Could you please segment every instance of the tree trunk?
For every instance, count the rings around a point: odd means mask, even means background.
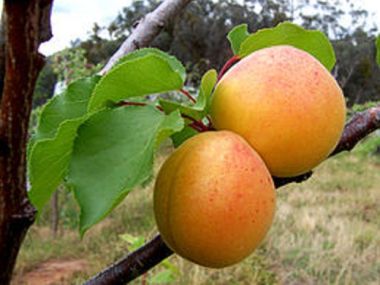
[[[3,81],[3,90],[0,105],[0,258],[0,284],[5,285],[10,283],[17,256],[22,242],[29,227],[34,222],[35,210],[27,199],[26,184],[26,148],[29,118],[31,110],[33,91],[38,74],[44,63],[44,59],[38,52],[39,43],[47,40],[51,37],[50,24],[50,15],[53,0],[4,0],[4,37],[5,41],[4,52],[5,71]]]

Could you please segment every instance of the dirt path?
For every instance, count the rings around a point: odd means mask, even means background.
[[[86,270],[88,264],[86,260],[83,259],[79,260],[52,260],[42,263],[35,269],[16,278],[12,285],[66,285],[69,279],[76,273]]]

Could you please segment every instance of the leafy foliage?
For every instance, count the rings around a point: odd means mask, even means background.
[[[107,215],[126,195],[134,187],[144,182],[150,177],[152,172],[154,151],[159,143],[174,132],[182,130],[183,122],[178,112],[166,116],[152,106],[131,106],[127,108],[106,109],[94,115],[80,127],[74,148],[68,176],[68,183],[73,189],[81,210],[80,226],[82,235],[90,227]]]
[[[174,112],[174,110],[178,110],[187,117],[186,121],[188,125],[193,122],[189,118],[200,121],[206,117],[209,111],[210,101],[212,92],[215,85],[217,81],[217,72],[212,69],[205,73],[202,78],[196,103],[189,105],[181,104],[177,102],[166,100],[161,99],[159,102],[160,105],[166,113]],[[180,132],[173,134],[171,138],[175,147],[177,147],[185,141],[191,137],[197,134],[198,132],[189,126],[185,126],[185,128]]]
[[[99,70],[100,66],[99,64],[95,65],[89,62],[85,56],[86,51],[82,48],[78,47],[70,49],[67,48],[54,54],[51,59],[54,72],[58,76],[58,81],[62,82],[66,85],[74,81],[79,78],[87,77]]]
[[[228,33],[227,37],[231,45],[232,51],[233,49],[234,54],[239,54],[240,52],[240,46],[249,35],[248,29],[248,25],[246,24],[242,24],[235,27]]]
[[[183,127],[183,121],[178,112],[166,115],[150,106],[142,107],[129,107],[97,111],[111,101],[116,102],[132,96],[141,96],[182,87],[185,76],[184,68],[176,59],[160,51],[152,49],[146,49],[127,56],[112,70],[100,80],[99,76],[90,77],[73,82],[64,93],[51,99],[43,109],[39,117],[38,126],[29,143],[28,168],[31,187],[29,194],[31,200],[40,212],[61,182],[66,178],[74,190],[82,209],[81,227],[82,233],[90,226],[101,219],[107,213],[122,199],[131,188],[145,181],[150,175],[154,152],[160,143],[175,132],[181,131]],[[86,192],[87,188],[80,188],[85,172],[80,175],[76,172],[68,172],[76,174],[67,176],[68,167],[76,167],[99,159],[103,161],[92,166],[99,165],[98,172],[89,173],[99,178],[108,170],[113,169],[115,160],[110,157],[110,167],[103,168],[106,162],[103,158],[104,153],[111,153],[116,150],[124,151],[123,147],[132,153],[132,159],[115,154],[120,158],[126,158],[126,166],[120,170],[126,170],[128,174],[123,174],[127,180],[123,186],[118,179],[103,179],[102,189],[98,191],[96,196],[90,195],[92,199],[87,199]],[[104,129],[97,129],[96,139],[87,141],[88,131],[91,135],[92,123],[95,119]],[[81,151],[81,143],[87,145],[95,142],[95,152],[88,156],[84,155],[86,147]],[[113,135],[118,139],[119,144],[111,144]],[[103,198],[104,189],[113,197]],[[128,167],[137,166],[131,173]],[[96,148],[96,143],[101,144],[102,148]],[[118,173],[110,172],[109,177]],[[89,201],[97,201],[97,203],[89,204]],[[96,107],[88,108],[91,103]],[[114,128],[119,124],[120,130]],[[116,163],[122,165],[123,160]]]
[[[183,66],[178,62],[173,60],[173,58],[161,53],[144,50],[142,53],[135,53],[120,63],[102,78],[102,79],[96,87],[89,106],[91,112],[106,106],[110,102],[117,102],[123,99],[180,89],[182,88],[184,81]]]
[[[180,61],[175,57],[168,54],[158,49],[154,48],[142,48],[128,54],[122,58],[121,58],[117,64],[121,64],[127,61],[143,57],[148,55],[152,55],[153,54],[161,58],[169,64],[173,71],[177,72],[181,77],[182,81],[185,81],[186,77],[186,71],[184,67]]]
[[[99,76],[95,76],[78,80],[69,85],[65,91],[60,95],[56,96],[45,105],[41,114],[36,132],[34,136],[34,140],[40,140],[46,138],[52,138],[56,133],[58,128],[64,121],[79,118],[86,114],[89,99],[95,86],[98,82],[100,78]]]
[[[287,0],[272,0],[268,1],[256,0],[239,1],[235,0],[198,0],[190,3],[181,16],[168,23],[152,45],[170,53],[176,56],[186,67],[188,73],[186,85],[198,86],[202,75],[208,70],[212,68],[219,70],[232,54],[228,42],[225,37],[232,28],[240,24],[247,23],[249,31],[255,32],[263,28],[271,28],[284,21],[288,21],[299,24],[302,28],[322,31],[330,38],[335,50],[337,61],[333,74],[343,88],[349,106],[358,103],[380,99],[379,87],[380,69],[377,67],[373,45],[374,35],[378,34],[376,24],[366,15],[370,13],[362,9],[360,1],[349,0],[317,1],[301,0],[297,1]],[[158,2],[151,0],[136,1],[124,8],[109,26],[95,28],[89,40],[77,44],[86,49],[86,55],[91,63],[97,63],[105,61],[129,34],[133,28],[133,23],[157,6]],[[108,31],[109,37],[104,36]]]
[[[199,120],[204,118],[208,112],[209,103],[212,92],[217,80],[217,74],[216,70],[212,69],[205,73],[202,79],[199,91],[197,98],[197,102],[194,104],[187,105],[167,100],[161,99],[159,103],[165,112],[169,113],[177,109],[179,109],[181,113],[186,115],[194,119]]]
[[[274,28],[263,29],[249,36],[241,43],[239,51],[239,56],[244,57],[255,51],[266,47],[278,45],[290,45],[303,50],[311,54],[321,62],[328,70],[332,70],[336,60],[333,48],[329,40],[322,32],[306,30],[299,26],[285,21]]]
[[[29,176],[31,185],[30,198],[40,211],[63,179],[73,191],[80,208],[80,231],[82,235],[92,226],[108,215],[135,187],[144,183],[151,177],[155,152],[162,141],[170,137],[175,147],[198,133],[196,126],[201,127],[207,124],[211,96],[217,81],[217,72],[213,69],[206,72],[201,79],[196,102],[181,103],[169,100],[159,99],[154,102],[145,96],[170,91],[180,91],[184,86],[186,75],[184,65],[174,57],[157,49],[147,48],[130,53],[122,59],[104,77],[95,76],[72,82],[64,93],[53,98],[42,110],[37,129],[29,145]],[[334,63],[334,54],[330,43],[321,33],[307,31],[293,24],[283,23],[272,29],[268,29],[249,35],[247,31],[247,25],[239,25],[228,34],[232,47],[240,56],[244,56],[257,49],[278,44],[291,44],[310,52],[330,68]],[[157,280],[167,280],[170,276],[163,272],[162,276],[156,276]],[[129,101],[120,104],[124,99]]]
[[[51,195],[56,189],[64,177],[71,156],[71,152],[77,129],[81,123],[85,120],[88,100],[91,94],[93,89],[100,78],[96,76],[76,81],[68,86],[67,90],[62,94],[55,97],[47,103],[41,112],[37,129],[29,143],[28,168],[31,188],[28,193],[31,200],[39,211],[49,200]]]

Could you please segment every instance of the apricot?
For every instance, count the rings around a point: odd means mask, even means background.
[[[271,176],[262,160],[243,138],[229,131],[207,132],[194,136],[182,144],[164,163],[158,174],[154,190],[154,212],[158,228],[165,243],[175,252],[181,256],[200,265],[215,268],[220,268],[237,263],[250,254],[262,241],[271,225],[275,208],[275,197],[274,186]]]
[[[344,127],[346,110],[344,97],[342,91],[333,77],[323,65],[309,53],[290,46],[276,46],[256,51],[236,64],[225,74],[217,85],[212,100],[210,110],[213,125],[218,130],[230,130],[244,137],[248,142],[260,155],[273,175],[280,177],[287,177],[299,175],[309,171],[325,159],[332,152],[340,138]]]

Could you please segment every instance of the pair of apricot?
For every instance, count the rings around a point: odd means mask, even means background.
[[[211,113],[213,125],[218,131],[202,133],[191,138],[181,145],[164,163],[157,177],[154,193],[154,209],[158,228],[164,240],[171,249],[180,255],[198,264],[210,267],[219,268],[237,263],[250,254],[264,238],[272,223],[275,210],[275,191],[271,176],[285,177],[294,176],[307,172],[325,159],[335,147],[343,130],[345,118],[345,101],[341,90],[331,74],[310,54],[289,46],[277,46],[257,51],[240,61],[227,72],[217,85],[212,98]]]

